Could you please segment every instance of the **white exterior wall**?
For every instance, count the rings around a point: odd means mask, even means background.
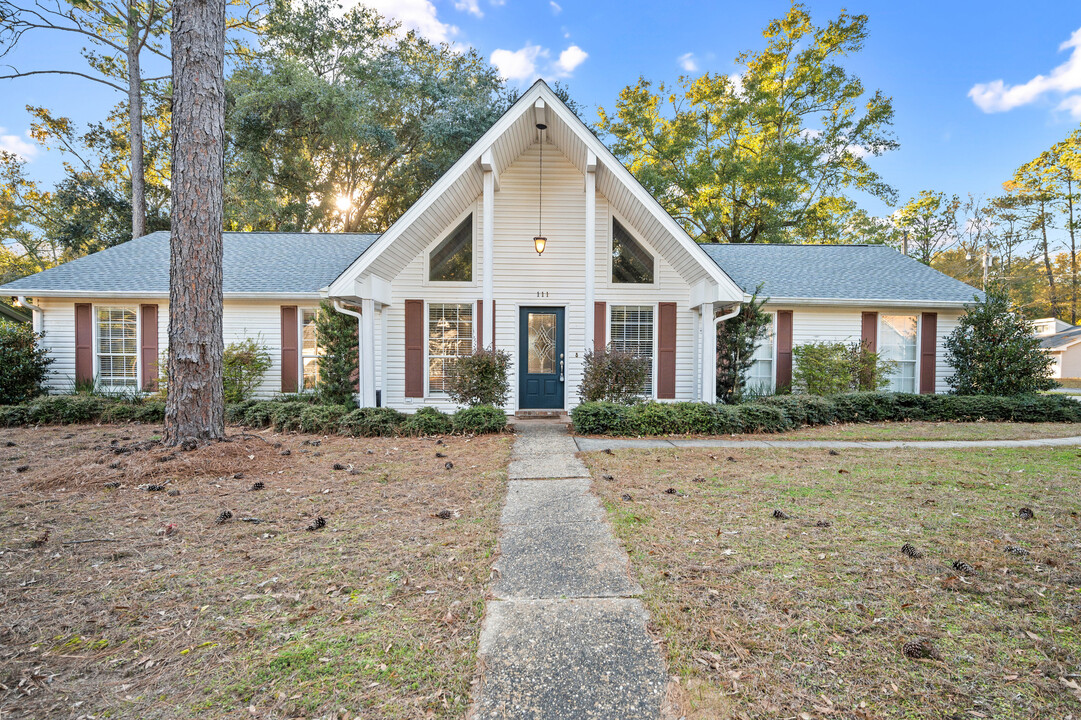
[[[860,342],[862,335],[862,312],[875,312],[880,315],[917,315],[921,317],[917,337],[922,339],[922,312],[937,312],[936,349],[936,374],[935,393],[949,393],[948,379],[953,375],[953,368],[948,364],[945,353],[945,340],[956,327],[962,313],[957,311],[915,308],[888,308],[872,306],[854,307],[824,307],[766,303],[764,311],[793,310],[793,346],[813,342],[840,342],[847,343]],[[922,353],[918,351],[916,377],[918,390],[919,360]]]
[[[56,361],[51,365],[47,387],[51,393],[64,393],[73,391],[75,372],[75,349],[74,306],[78,303],[90,303],[95,307],[121,307],[137,309],[142,305],[153,304],[158,306],[158,344],[159,356],[168,346],[168,304],[166,300],[141,298],[123,299],[80,298],[62,299],[42,298],[34,301],[43,311],[44,346]],[[299,308],[313,308],[318,306],[318,301],[274,301],[225,299],[223,307],[223,337],[226,345],[251,336],[267,347],[271,356],[272,364],[255,394],[256,398],[269,399],[281,393],[281,330],[280,307],[295,305]],[[139,371],[141,384],[143,370],[140,363]],[[143,329],[139,322],[139,333]]]
[[[1077,344],[1051,354],[1055,361],[1054,370],[1054,377],[1059,378],[1081,378],[1081,344]]]
[[[543,204],[543,234],[549,239],[544,253],[538,257],[531,240],[537,233],[537,198],[539,145],[534,144],[500,175],[500,189],[494,195],[494,298],[496,310],[495,347],[508,351],[512,358],[511,392],[505,409],[513,413],[518,407],[518,378],[519,308],[526,306],[564,307],[566,409],[577,405],[585,351],[585,256],[584,252],[585,218],[584,176],[551,143],[544,147]],[[424,405],[451,411],[455,406],[444,394],[426,395],[422,398],[406,398],[404,391],[404,301],[413,298],[438,303],[471,303],[475,306],[482,293],[482,198],[478,195],[471,204],[392,280],[392,304],[387,310],[387,354],[380,353],[387,367],[383,404],[408,412]],[[659,302],[677,302],[676,399],[694,399],[693,315],[689,303],[689,288],[669,263],[650,248],[656,259],[654,285],[627,285],[610,283],[611,212],[607,200],[598,192],[596,196],[596,220],[595,301],[605,301],[609,310],[612,304],[655,305]],[[473,283],[428,283],[427,278],[427,256],[436,244],[471,211],[475,214]],[[621,222],[648,247],[628,221]],[[654,346],[656,359],[656,314],[655,310]]]

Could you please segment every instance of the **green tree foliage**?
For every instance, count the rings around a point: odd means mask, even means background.
[[[0,319],[0,366],[3,370],[0,374],[0,405],[14,404],[26,401],[43,393],[43,384],[48,374],[48,367],[54,361],[40,343],[43,335],[34,333],[29,323],[21,323]]]
[[[830,395],[861,390],[874,391],[883,388],[888,382],[888,374],[896,367],[894,363],[882,359],[879,354],[861,343],[823,342],[812,342],[798,345],[793,348],[793,389],[797,392],[815,395]]]
[[[738,315],[725,321],[717,332],[717,396],[720,401],[727,403],[738,403],[743,399],[747,374],[754,362],[753,355],[757,346],[766,338],[770,328],[771,315],[761,310],[768,298],[759,298],[757,290],[750,301],[744,304]]]
[[[470,407],[483,406],[501,407],[506,401],[509,391],[509,372],[511,357],[505,350],[479,350],[470,355],[456,359],[454,371],[448,379],[447,391],[453,402]]]
[[[1031,328],[1021,313],[1011,307],[1009,297],[1001,286],[996,285],[988,288],[984,298],[967,307],[967,311],[946,341],[947,361],[956,372],[948,381],[954,393],[965,395],[993,395],[1006,396],[1037,392],[1050,389],[1057,384],[1051,378],[1052,358],[1040,347],[1040,341],[1031,334]]]
[[[400,37],[395,26],[361,5],[339,14],[328,0],[308,0],[298,3],[280,3],[268,17],[262,51],[232,75],[228,84],[228,226],[239,229],[382,231],[408,207],[493,123],[502,109],[502,82],[494,68],[472,50],[462,52],[445,44],[434,44],[411,32]]]
[[[272,362],[268,347],[252,337],[241,341],[230,343],[225,347],[223,355],[223,382],[225,403],[237,403],[250,399],[262,381]]]
[[[892,135],[893,101],[878,91],[866,97],[863,83],[843,66],[847,59],[861,50],[866,37],[867,16],[844,13],[822,27],[814,24],[808,11],[798,3],[764,30],[766,48],[737,57],[738,73],[681,79],[674,90],[642,79],[621,91],[613,114],[600,109],[600,129],[614,137],[613,150],[668,211],[699,241],[778,242],[839,237],[844,227],[837,220],[854,207],[846,192],[858,191],[892,203],[895,193],[871,167],[867,160],[898,147]]]
[[[632,403],[640,400],[648,377],[649,369],[649,360],[634,355],[613,350],[610,346],[600,353],[588,351],[584,358],[582,380],[578,389],[582,402],[593,402],[598,401],[618,403]]]
[[[896,231],[893,236],[895,243],[901,243],[903,247],[907,247],[907,254],[916,258],[925,264],[930,265],[937,255],[957,242],[957,213],[961,205],[960,199],[955,195],[951,197],[940,191],[922,190],[901,207],[894,216]]]
[[[324,353],[320,359],[317,392],[321,401],[330,404],[352,405],[358,385],[359,373],[359,342],[358,323],[356,318],[336,311],[329,301],[323,300],[316,316],[316,335],[318,344]]]

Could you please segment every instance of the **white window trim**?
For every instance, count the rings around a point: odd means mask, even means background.
[[[777,366],[777,353],[778,349],[777,334],[777,310],[765,311],[765,314],[769,315],[771,319],[772,344],[771,359],[771,370],[769,378],[769,383],[768,390],[771,394],[776,392]]]
[[[479,278],[478,227],[478,220],[480,209],[479,204],[474,203],[451,222],[446,230],[439,235],[437,239],[426,246],[423,255],[423,272],[421,285],[442,288],[471,288],[480,286]],[[431,254],[438,245],[450,236],[471,213],[472,215],[472,230],[471,234],[472,250],[472,281],[430,281],[430,264]]]
[[[309,312],[318,313],[320,308],[317,306],[297,306],[297,350],[298,354],[297,361],[297,393],[300,394],[316,392],[317,388],[306,389],[304,385],[304,322],[303,320],[305,312]],[[245,330],[243,338],[247,338],[248,336]],[[316,342],[318,349],[318,335],[317,333]]]
[[[141,360],[142,340],[142,309],[139,304],[133,305],[111,303],[91,304],[92,322],[93,383],[95,388],[107,391],[117,391],[142,393],[144,385],[143,378],[143,369]],[[136,335],[135,356],[136,384],[134,388],[121,385],[104,384],[100,380],[101,376],[100,359],[100,330],[97,312],[101,309],[112,309],[131,310],[135,313]]]
[[[659,271],[659,264],[660,255],[653,246],[644,239],[639,231],[618,212],[609,207],[608,221],[606,227],[607,237],[605,261],[607,287],[612,288],[634,288],[638,287],[653,288],[658,287]],[[614,221],[618,221],[628,233],[651,254],[653,261],[653,281],[649,283],[616,283],[613,277]]]
[[[443,305],[466,305],[472,308],[472,329],[470,335],[472,348],[475,353],[477,347],[476,334],[476,299],[425,301],[424,324],[424,398],[444,400],[450,397],[446,391],[430,389],[430,310],[432,304]],[[455,284],[461,285],[463,283],[439,283],[448,285]]]
[[[620,301],[606,303],[607,323],[606,321],[607,339],[606,347],[610,347],[612,343],[612,310],[616,307],[652,307],[653,319],[651,370],[651,391],[647,399],[652,400],[657,400],[658,342],[657,324],[659,303],[642,302]],[[678,356],[678,337],[677,339],[677,358]]]
[[[906,311],[900,310],[885,312],[877,311],[878,323],[876,330],[876,353],[881,353],[884,322],[884,317],[888,315],[895,316],[916,316],[915,344],[914,381],[913,394],[921,394],[921,389],[920,385],[922,352],[922,332],[923,314],[919,311]],[[900,391],[887,390],[887,392],[906,392]],[[936,339],[936,357],[937,355],[937,337]]]

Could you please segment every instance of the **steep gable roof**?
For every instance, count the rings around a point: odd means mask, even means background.
[[[259,296],[318,295],[339,273],[373,244],[378,236],[367,234],[318,233],[225,232],[223,240],[223,289],[226,296],[250,295]],[[167,296],[169,291],[169,233],[162,230],[0,286],[0,294],[41,296],[58,295],[112,295]]]
[[[844,302],[874,302],[881,305],[962,306],[973,302],[978,290],[886,246],[867,245],[706,244],[701,248],[748,293],[753,293],[761,282],[760,295],[776,301],[793,300],[838,304]]]

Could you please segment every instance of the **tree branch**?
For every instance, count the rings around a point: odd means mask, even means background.
[[[106,80],[83,73],[75,71],[55,70],[44,70],[20,72],[13,68],[14,73],[9,75],[0,75],[0,80],[10,79],[14,79],[36,75],[48,74],[71,75],[77,76],[97,82],[108,86],[120,92],[127,93],[127,89]]]

